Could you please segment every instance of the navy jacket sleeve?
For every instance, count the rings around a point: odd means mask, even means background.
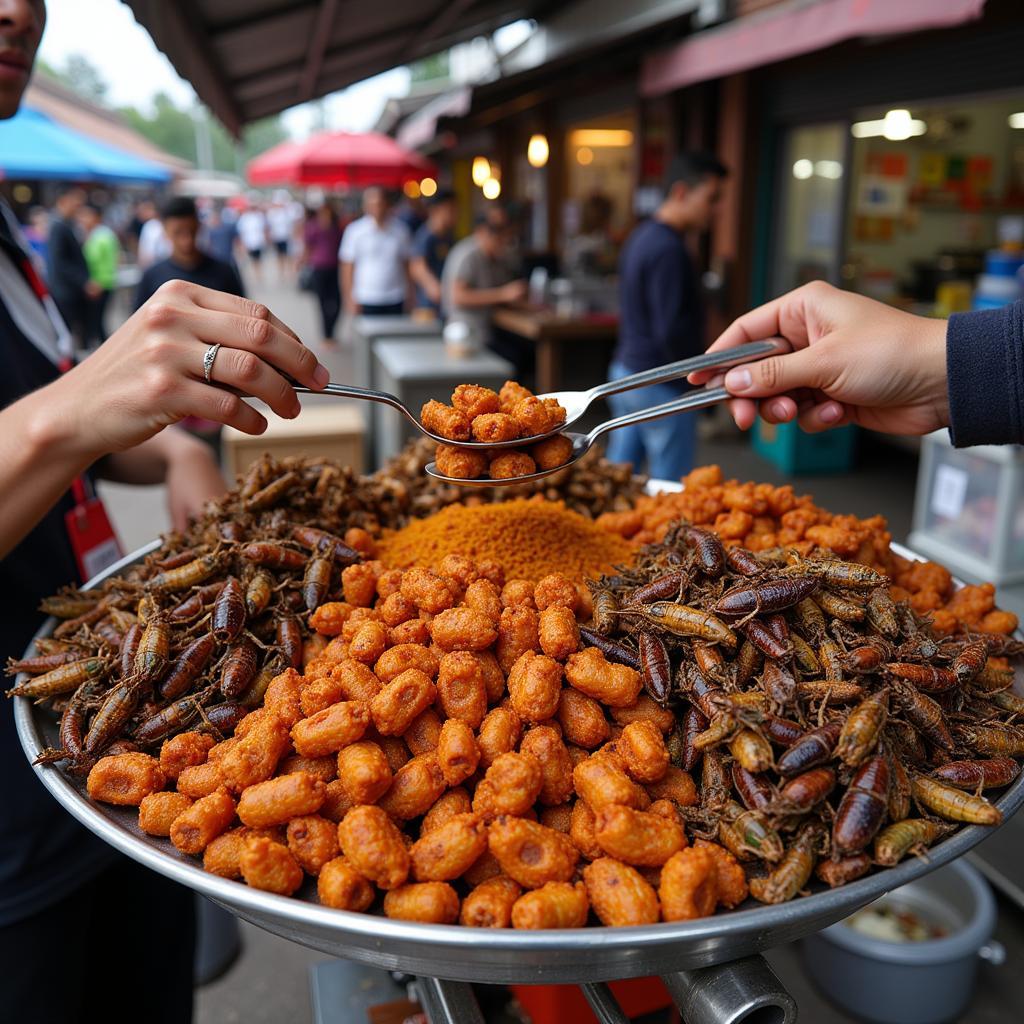
[[[650,321],[651,339],[659,349],[661,362],[670,362],[680,358],[684,340],[681,336],[681,324],[685,323],[684,313],[693,287],[687,262],[675,248],[658,252],[654,258],[648,260],[645,276],[645,283]]]
[[[952,315],[947,330],[947,367],[950,413],[950,435],[955,446],[960,447],[982,444],[1024,443],[1024,301],[998,309]]]

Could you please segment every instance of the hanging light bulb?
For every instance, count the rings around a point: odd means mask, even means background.
[[[549,157],[549,145],[546,136],[538,133],[531,136],[528,143],[527,152],[527,159],[530,165],[535,168],[542,168],[547,164]]]
[[[473,158],[471,173],[473,183],[481,188],[487,180],[491,178],[491,169],[490,164],[487,158],[482,156],[478,156]]]
[[[501,188],[500,181],[494,177],[490,177],[482,184],[482,191],[485,198],[489,200],[497,199],[501,193]]]
[[[420,193],[424,198],[429,198],[435,195],[438,187],[435,179],[431,177],[426,177],[419,182]]]

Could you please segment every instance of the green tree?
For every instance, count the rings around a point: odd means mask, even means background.
[[[82,98],[101,105],[106,105],[109,87],[100,70],[88,58],[81,54],[71,54],[66,58],[63,70],[63,78],[72,90]]]
[[[449,52],[445,50],[420,59],[409,65],[410,74],[412,83],[447,79],[449,75]]]

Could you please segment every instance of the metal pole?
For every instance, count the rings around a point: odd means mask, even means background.
[[[415,984],[420,1003],[429,1024],[485,1024],[479,1005],[469,984],[428,977],[417,977]]]
[[[761,956],[755,955],[716,966],[664,975],[662,979],[676,1003],[685,1024],[795,1024],[797,1017],[796,1003]]]
[[[621,1009],[607,984],[601,983],[583,983],[579,986],[600,1024],[629,1024],[629,1019]]]

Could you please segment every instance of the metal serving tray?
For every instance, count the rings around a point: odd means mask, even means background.
[[[196,860],[180,854],[167,839],[151,837],[137,829],[137,810],[92,803],[85,793],[84,783],[53,766],[36,766],[36,772],[52,795],[83,825],[127,856],[205,895],[244,919],[269,931],[328,954],[411,974],[465,982],[546,984],[593,983],[639,976],[671,974],[726,963],[794,940],[832,924],[885,893],[963,855],[993,833],[991,829],[970,825],[930,849],[928,860],[914,858],[831,891],[816,884],[812,894],[775,907],[749,900],[738,909],[693,921],[620,928],[601,927],[533,932],[476,929],[391,920],[377,915],[346,912],[320,906],[309,883],[295,898],[275,895],[204,872]],[[20,739],[30,761],[56,740],[57,725],[51,714],[18,697],[14,711]],[[1024,774],[995,800],[1007,820],[1024,802]],[[88,583],[89,588],[139,560],[158,546],[155,542],[130,555]],[[50,618],[38,635],[50,635],[57,621]],[[894,544],[894,550],[908,558],[920,557]],[[657,481],[650,489],[670,489]]]

